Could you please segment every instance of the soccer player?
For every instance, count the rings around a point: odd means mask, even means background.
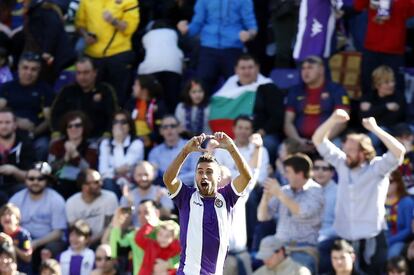
[[[218,132],[211,136],[202,135],[193,137],[184,147],[168,168],[163,176],[164,182],[169,191],[174,202],[179,210],[180,226],[180,241],[182,249],[179,268],[177,274],[222,274],[224,262],[228,247],[229,237],[229,232],[231,228],[230,211],[244,191],[252,177],[248,165],[241,155],[231,138],[222,132]],[[220,180],[221,171],[220,166],[213,156],[209,154],[205,154],[200,157],[197,164],[195,179],[196,187],[189,187],[183,184],[177,176],[184,161],[190,153],[198,151],[207,151],[200,146],[208,138],[212,138],[209,142],[214,144],[218,148],[227,149],[236,164],[240,174],[229,184],[218,190],[217,185]]]

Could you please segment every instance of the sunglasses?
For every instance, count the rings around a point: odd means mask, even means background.
[[[45,177],[43,176],[39,176],[41,177],[27,177],[27,180],[30,181],[41,181],[45,180]]]
[[[120,120],[114,119],[112,124],[114,125],[119,124],[125,125],[128,124],[128,120],[126,119],[118,119]]]
[[[84,125],[81,123],[71,123],[73,124],[68,124],[67,127],[67,129],[76,128],[80,128]]]
[[[112,258],[109,256],[105,256],[107,257],[95,257],[96,261],[110,261]]]
[[[331,169],[330,167],[324,166],[315,166],[314,165],[313,170],[321,170],[327,172],[325,171],[330,171]]]
[[[176,124],[168,124],[164,125],[161,125],[160,128],[163,129],[168,129],[169,128],[174,129],[178,127],[178,125]]]
[[[92,184],[101,185],[102,181],[100,180],[96,180],[94,181],[88,181],[87,184]]]

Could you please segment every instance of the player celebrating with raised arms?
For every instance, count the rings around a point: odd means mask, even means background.
[[[251,174],[248,165],[241,155],[232,139],[223,132],[218,132],[211,136],[202,135],[193,137],[184,147],[166,171],[163,178],[166,186],[171,194],[171,197],[179,210],[181,253],[180,264],[177,274],[193,275],[198,274],[222,274],[224,262],[228,248],[229,234],[231,226],[230,211],[247,186],[251,178]],[[217,186],[220,180],[221,171],[220,166],[214,157],[209,153],[200,156],[197,164],[195,177],[196,187],[189,187],[183,184],[178,177],[179,171],[187,156],[193,152],[207,152],[200,146],[207,138],[214,147],[225,149],[230,153],[240,173],[231,183],[218,190]]]

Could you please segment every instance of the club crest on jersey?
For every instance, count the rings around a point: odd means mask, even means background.
[[[215,202],[215,206],[219,208],[221,208],[223,205],[223,201],[217,198],[216,198]]]

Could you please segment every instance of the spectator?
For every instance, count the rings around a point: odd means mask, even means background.
[[[181,251],[178,238],[179,234],[179,226],[175,221],[170,220],[160,222],[155,226],[151,225],[150,221],[141,227],[136,234],[135,239],[136,243],[145,251],[139,275],[166,273],[175,272],[178,266],[178,260],[176,260],[177,266],[170,265],[170,261],[174,258],[178,259]],[[155,229],[156,235],[155,240],[147,236]]]
[[[6,241],[2,241],[0,244],[0,273],[6,275],[24,275],[24,273],[20,273],[17,268],[16,252],[13,246],[13,243]]]
[[[243,115],[239,115],[234,121],[233,132],[235,133],[234,142],[240,152],[245,159],[250,164],[255,151],[255,147],[258,146],[254,141],[253,126],[253,121],[251,117]],[[237,164],[233,161],[229,153],[224,150],[216,150],[215,155],[220,164],[230,169],[233,179],[238,176],[237,168]],[[263,151],[260,166],[259,173],[257,181],[262,184],[267,177],[267,171],[269,164],[269,158],[267,150],[263,147]]]
[[[153,22],[151,29],[142,37],[142,42],[145,52],[145,56],[143,61],[138,68],[138,75],[143,75],[152,74],[161,84],[165,93],[166,104],[170,113],[174,112],[178,102],[181,85],[183,66],[183,53],[178,46],[178,37],[177,32],[166,23],[161,20]]]
[[[333,224],[335,216],[335,210],[337,191],[337,185],[333,178],[335,173],[334,168],[327,162],[320,157],[314,158],[313,173],[313,177],[314,181],[320,184],[322,188],[324,197],[324,207],[322,219],[322,223],[318,238],[318,248],[320,257],[319,260],[319,266],[318,273],[323,274],[332,270],[330,259],[330,255],[332,246],[337,237],[337,235],[333,227]]]
[[[61,275],[61,269],[59,263],[59,262],[54,259],[48,259],[44,261],[43,261],[41,265],[40,266],[40,271],[39,269],[40,275]]]
[[[131,249],[133,257],[132,256],[133,268],[133,274],[138,274],[141,268],[144,255],[144,251],[139,247],[135,241],[136,231],[137,233],[138,228],[128,231],[124,234],[122,233],[128,225],[127,221],[130,217],[132,211],[130,209],[122,207],[117,209],[112,220],[112,228],[110,234],[110,242],[113,253],[113,257],[119,256],[117,252],[118,247],[126,247]],[[137,208],[137,218],[140,224],[145,224],[151,221],[155,224],[159,221],[159,216],[160,214],[153,201],[149,200],[142,200]]]
[[[32,237],[32,247],[33,251],[32,266],[32,271],[37,270],[40,264],[40,254],[42,250],[54,257],[56,257],[64,248],[64,244],[62,240],[63,232],[67,227],[67,222],[64,208],[65,204],[64,200],[59,194],[49,187],[53,182],[51,175],[51,168],[46,162],[40,162],[34,164],[28,171],[26,177],[26,188],[18,192],[10,199],[10,203],[12,203],[18,207],[22,213],[20,225],[28,230]]]
[[[403,144],[406,150],[406,153],[402,165],[398,168],[403,178],[406,190],[410,194],[414,194],[414,148],[413,146],[414,136],[412,131],[408,124],[402,123],[398,123],[400,124],[395,125],[393,133],[397,140]]]
[[[353,2],[355,11],[368,10],[368,22],[367,31],[365,36],[364,49],[362,57],[361,70],[362,90],[364,94],[371,94],[371,75],[374,69],[381,65],[385,65],[391,67],[396,77],[396,83],[397,91],[404,91],[404,78],[402,69],[404,66],[404,56],[406,41],[406,22],[410,17],[414,16],[414,4],[411,0],[393,1],[389,20],[374,20],[377,15],[377,10],[371,4],[371,0],[357,0]]]
[[[183,135],[189,139],[195,135],[199,135],[203,133],[209,134],[211,131],[208,125],[209,109],[208,102],[208,98],[206,94],[200,81],[194,78],[188,81],[185,86],[183,90],[182,97],[183,101],[178,104],[175,110],[175,114],[181,126],[180,133],[183,137]]]
[[[114,1],[109,3],[108,5],[100,6],[88,1],[81,1],[76,16],[75,24],[80,34],[85,40],[86,45],[85,54],[91,57],[96,62],[99,74],[99,79],[104,80],[111,84],[115,89],[120,106],[124,106],[128,96],[128,88],[132,74],[131,69],[131,62],[134,56],[132,49],[131,37],[137,28],[139,21],[138,0],[124,0],[119,2]]]
[[[147,149],[152,147],[154,143],[157,143],[161,141],[159,134],[159,127],[162,118],[167,112],[165,104],[162,98],[162,87],[158,80],[152,76],[149,75],[145,76],[137,76],[134,83],[132,97],[127,107],[129,111],[131,111],[133,119],[135,120],[137,134],[144,142],[144,144]]]
[[[273,38],[275,43],[276,49],[274,67],[279,68],[288,68],[293,66],[293,57],[292,46],[297,34],[298,23],[299,7],[301,1],[293,0],[286,1],[274,0],[269,0],[270,20],[273,33]]]
[[[285,175],[288,180],[289,184],[281,187],[276,179],[268,178],[265,182],[263,195],[258,208],[257,216],[259,221],[266,221],[270,220],[277,215],[278,219],[276,233],[276,238],[283,242],[292,259],[307,267],[314,274],[317,269],[317,265],[318,251],[316,246],[321,225],[324,205],[324,198],[322,188],[315,182],[311,178],[312,163],[308,156],[299,153],[287,158],[284,162]]]
[[[229,251],[224,264],[224,275],[241,274],[252,274],[252,266],[249,253],[248,252],[248,239],[247,228],[253,232],[256,219],[251,219],[251,210],[247,212],[248,214],[246,218],[246,208],[251,207],[251,205],[247,205],[250,196],[256,185],[259,174],[263,152],[263,140],[259,134],[253,134],[251,138],[251,142],[254,146],[254,149],[249,161],[249,165],[252,171],[252,178],[245,191],[245,195],[240,198],[232,210],[233,221],[230,232],[229,241]],[[227,166],[221,165],[222,171],[221,180],[219,184],[219,188],[223,188],[232,181],[230,169],[229,172],[229,178],[226,184],[226,176],[223,175]],[[258,207],[252,207],[255,209]]]
[[[166,115],[161,121],[160,132],[164,139],[164,142],[157,146],[153,148],[150,152],[148,157],[148,161],[156,167],[158,171],[158,174],[155,180],[155,184],[162,185],[162,177],[165,172],[174,159],[177,155],[182,149],[185,145],[187,141],[181,138],[180,138],[178,130],[179,126],[178,120],[172,115]],[[180,171],[180,176],[184,183],[189,186],[192,186],[194,182],[194,169],[196,160],[194,156],[190,156],[185,162]]]
[[[95,255],[92,250],[88,248],[88,243],[92,233],[88,223],[83,220],[78,220],[69,228],[69,248],[62,253],[59,258],[60,263],[62,271],[62,275],[76,274],[83,275],[89,275],[92,271],[95,259]]]
[[[24,6],[25,2],[5,1],[0,1],[0,8],[1,11],[0,16],[0,47],[2,47],[9,51],[13,59],[14,60],[18,60],[20,55],[23,50],[24,44],[24,35],[23,31],[24,19]]]
[[[24,134],[19,131],[16,131],[17,127],[16,117],[10,109],[6,108],[0,110],[0,170],[0,181],[1,189],[0,194],[1,206],[16,192],[24,188],[23,182],[26,176],[26,172],[30,166],[34,161],[34,152],[31,141]]]
[[[402,257],[395,257],[393,258],[388,260],[387,265],[387,274],[390,275],[406,275],[410,274],[408,266],[404,258]]]
[[[340,108],[349,109],[349,100],[344,89],[339,85],[325,79],[324,66],[321,58],[314,56],[309,56],[302,62],[301,69],[301,76],[303,83],[291,88],[288,94],[285,115],[284,129],[286,136],[296,140],[300,143],[302,151],[310,152],[314,152],[314,147],[310,139],[317,127],[325,121],[332,113],[336,109]],[[336,125],[330,134],[330,138],[336,138],[346,127],[346,123]]]
[[[172,200],[168,196],[168,192],[164,187],[152,185],[154,180],[157,172],[154,166],[150,163],[146,161],[140,161],[135,167],[133,175],[133,180],[136,186],[133,190],[121,198],[120,202],[121,206],[132,206],[137,210],[142,201],[151,200],[155,202],[159,205],[160,209],[159,208],[161,217],[169,217],[174,207]],[[139,220],[135,214],[132,218],[135,226],[139,227],[143,225],[139,221]]]
[[[177,25],[178,30],[183,34],[187,34],[192,37],[200,34],[201,46],[198,59],[197,75],[202,81],[206,90],[209,95],[213,94],[213,89],[221,76],[226,79],[232,75],[238,57],[242,54],[243,44],[251,40],[256,36],[257,30],[257,25],[253,9],[253,1],[247,0],[234,2],[222,1],[212,1],[202,0],[196,2],[194,10],[194,15],[190,24],[186,20],[180,21]]]
[[[189,187],[183,184],[178,176],[183,163],[190,153],[200,150],[201,144],[207,140],[205,135],[193,137],[183,148],[167,169],[163,178],[174,202],[178,208],[180,221],[180,241],[181,249],[179,274],[188,273],[208,273],[213,274],[222,273],[225,258],[227,253],[229,232],[231,225],[230,212],[252,178],[246,162],[231,139],[222,131],[214,135],[215,146],[228,150],[239,169],[239,175],[229,184],[218,190],[217,186],[220,180],[221,170],[219,165],[213,156],[207,154],[200,157],[196,166],[196,172],[195,179],[196,187]],[[193,251],[193,253],[186,253],[186,251]]]
[[[387,194],[387,199],[385,204],[386,210],[387,230],[388,252],[388,259],[401,255],[406,242],[409,240],[412,234],[411,229],[411,225],[413,218],[414,202],[407,192],[401,174],[397,169],[390,174],[390,185]]]
[[[255,275],[269,275],[273,274],[288,275],[309,275],[311,274],[308,268],[305,267],[296,262],[287,254],[286,249],[283,243],[274,236],[268,236],[261,240],[260,247],[258,253],[256,254],[256,258],[262,260],[264,263],[264,265],[253,273]]]
[[[361,116],[362,118],[374,116],[379,126],[388,131],[394,126],[399,123],[405,121],[405,98],[401,95],[402,93],[395,91],[395,83],[393,70],[387,66],[381,66],[372,71],[372,78],[373,86],[375,89],[375,93],[366,94],[365,99],[361,100],[360,106]],[[378,152],[382,153],[381,141],[370,133],[369,135],[374,145]]]
[[[25,12],[23,31],[25,35],[25,43],[24,50],[38,53],[45,65],[42,69],[42,79],[46,80],[52,85],[66,67],[72,65],[76,58],[75,52],[70,43],[68,35],[64,28],[64,18],[60,7],[52,1],[45,2],[41,1],[29,0]]]
[[[101,190],[102,182],[100,174],[95,170],[89,168],[80,172],[77,178],[77,183],[82,191],[73,195],[66,201],[66,214],[69,224],[73,225],[77,220],[82,219],[88,223],[92,231],[92,235],[89,243],[91,247],[96,247],[100,242],[104,230],[109,224],[113,214],[118,206],[117,196],[113,192],[105,190]]]
[[[96,268],[89,274],[94,275],[121,275],[121,274],[117,269],[115,264],[116,262],[112,254],[110,246],[106,244],[102,244],[96,249],[95,258],[96,261],[95,266]]]
[[[297,31],[296,40],[293,51],[293,57],[295,61],[302,64],[307,60],[309,56],[317,56],[328,60],[332,53],[332,39],[334,35],[336,20],[333,1],[300,1],[298,29]],[[325,75],[325,70],[321,72]]]
[[[9,64],[8,55],[8,51],[4,48],[0,46],[0,85],[2,84],[13,80],[13,78],[8,62]]]
[[[111,120],[117,107],[117,102],[116,95],[112,87],[106,83],[97,81],[97,71],[94,63],[90,58],[82,57],[76,63],[76,83],[64,87],[54,101],[51,112],[51,122],[55,137],[60,135],[56,133],[59,129],[59,123],[64,115],[70,111],[83,111],[93,122],[93,130],[90,135],[95,139],[102,137],[105,133],[109,135],[111,128]]]
[[[115,192],[120,199],[121,195],[121,191],[123,186],[122,181],[127,183],[131,178],[131,172],[133,168],[138,162],[143,160],[144,156],[144,146],[142,141],[136,137],[135,126],[129,113],[123,110],[121,111],[115,111],[112,123],[112,137],[101,142],[99,152],[99,171],[103,177],[104,183],[103,188]]]
[[[265,77],[259,74],[259,65],[255,59],[250,55],[246,54],[240,56],[237,60],[235,68],[235,75],[229,78],[219,90],[215,93],[210,102],[210,112],[209,123],[213,132],[223,131],[227,134],[233,137],[232,129],[234,117],[235,118],[241,114],[252,115],[257,90],[259,89],[260,85],[271,83],[271,79]]]
[[[37,160],[46,160],[49,140],[47,136],[49,127],[50,117],[50,109],[53,99],[53,91],[46,83],[39,80],[39,76],[41,68],[41,60],[39,55],[31,52],[27,52],[21,55],[18,65],[18,79],[11,81],[0,86],[0,107],[3,108],[6,106],[13,109],[17,118],[17,125],[19,129],[29,132],[35,139],[34,144]]]
[[[61,131],[67,134],[61,139],[57,140],[50,145],[50,150],[48,160],[52,167],[53,172],[58,178],[60,182],[56,188],[61,195],[66,199],[75,193],[79,191],[79,189],[76,184],[76,179],[81,170],[89,168],[96,168],[97,162],[97,151],[94,144],[89,143],[87,139],[90,132],[90,122],[83,112],[75,111],[70,111],[62,118],[61,127]]]
[[[335,272],[332,273],[332,275],[361,275],[366,274],[357,270],[355,265],[356,257],[354,249],[347,241],[339,239],[335,241],[331,251],[331,261]]]
[[[269,154],[270,163],[274,163],[277,156],[277,152],[281,139],[281,133],[283,132],[284,110],[284,105],[285,93],[280,90],[272,83],[268,83],[259,86],[257,90],[255,100],[253,112],[254,124],[254,130],[262,135],[264,142],[264,144]]]
[[[28,274],[32,273],[31,272],[31,267],[30,263],[32,259],[32,254],[33,252],[31,244],[31,238],[30,234],[27,230],[20,226],[21,214],[19,208],[12,204],[8,203],[0,208],[0,223],[3,231],[0,235],[0,239],[2,238],[7,239],[11,238],[10,242],[12,242],[16,251],[18,270]]]
[[[338,109],[316,130],[312,139],[318,151],[324,159],[334,166],[338,174],[338,192],[335,215],[334,228],[339,237],[349,240],[359,246],[356,252],[358,264],[365,273],[372,274],[379,274],[385,270],[387,247],[386,239],[384,230],[385,226],[385,207],[386,193],[389,186],[389,174],[401,164],[405,153],[405,147],[392,136],[380,128],[373,117],[363,119],[362,123],[365,128],[377,136],[387,147],[388,152],[381,157],[377,157],[371,141],[368,136],[361,134],[348,134],[341,150],[329,141],[328,137],[331,130],[338,124],[342,124],[350,119],[345,110]]]
[[[275,178],[279,181],[282,186],[288,184],[288,182],[285,176],[285,173],[283,165],[284,160],[291,155],[301,152],[300,148],[300,144],[297,140],[290,138],[285,138],[279,147],[278,154],[278,158],[276,159],[275,166],[276,169],[275,174]]]

